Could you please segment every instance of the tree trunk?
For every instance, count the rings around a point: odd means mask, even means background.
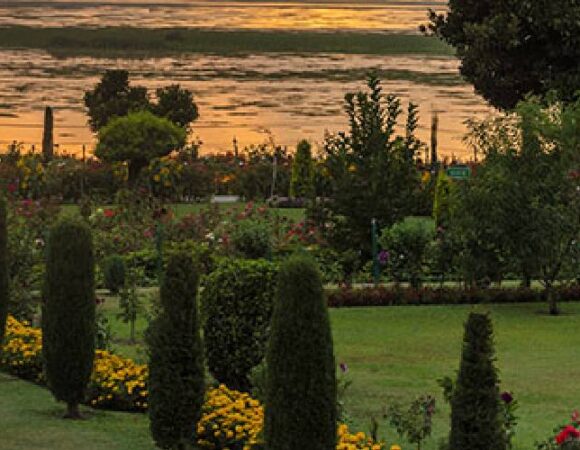
[[[132,318],[131,322],[130,320],[130,340],[131,344],[135,344],[135,319]]]
[[[82,418],[81,414],[80,413],[79,404],[77,403],[68,403],[67,406],[67,411],[63,418],[67,419],[78,420]]]
[[[555,291],[551,285],[547,285],[545,290],[546,294],[546,299],[548,303],[549,307],[549,311],[550,315],[554,315],[555,316],[560,314],[560,312],[558,304],[558,295]]]

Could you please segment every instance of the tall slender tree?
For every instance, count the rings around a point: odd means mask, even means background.
[[[43,353],[47,383],[55,398],[68,404],[65,418],[80,419],[79,403],[84,400],[85,390],[91,375],[95,353],[95,311],[94,258],[92,237],[88,225],[67,217],[58,223],[50,230],[46,260],[46,277],[44,287],[44,304],[42,318],[43,344]]]
[[[158,447],[165,449],[189,449],[195,425],[200,418],[204,397],[204,374],[203,351],[200,334],[197,302],[198,274],[191,256],[185,252],[173,255],[170,259],[161,285],[161,314],[152,324],[147,334],[150,360],[149,365],[149,411],[151,432]]]
[[[280,268],[275,309],[272,320],[272,328],[267,357],[267,383],[265,421],[265,436],[266,448],[280,450],[332,450],[336,449],[337,409],[335,363],[331,330],[320,274],[313,261],[305,256],[294,256]]]
[[[471,313],[465,325],[461,363],[456,384],[451,400],[451,427],[449,443],[450,450],[506,450],[506,445],[500,415],[499,392],[499,383],[497,371],[494,365],[495,357],[493,338],[492,322],[488,314]]]
[[[290,197],[307,198],[312,198],[314,195],[314,163],[312,156],[311,144],[307,140],[302,140],[298,144],[292,165],[292,169],[290,189]]]

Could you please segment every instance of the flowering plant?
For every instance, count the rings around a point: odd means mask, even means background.
[[[580,450],[580,412],[577,410],[572,414],[570,423],[558,427],[554,430],[555,436],[554,436],[546,441],[539,443],[536,446],[538,450]]]

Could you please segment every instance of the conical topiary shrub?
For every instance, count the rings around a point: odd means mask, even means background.
[[[204,376],[203,353],[198,317],[197,302],[198,275],[192,259],[187,253],[181,252],[172,256],[168,263],[161,287],[161,312],[147,332],[147,341],[149,345],[149,405],[150,429],[157,446],[164,449],[185,449],[190,447],[195,426],[200,418],[204,397]]]
[[[8,238],[7,231],[7,220],[6,201],[0,196],[0,345],[1,347],[5,331],[8,308],[9,296],[9,271],[8,246],[7,242]]]
[[[490,318],[487,314],[471,313],[465,326],[465,331],[461,363],[455,388],[451,400],[451,428],[449,442],[449,450],[506,450],[506,445],[500,414],[499,393],[497,369],[493,366],[495,362],[492,323]]]
[[[294,256],[281,267],[278,279],[277,294],[267,355],[267,375],[265,425],[265,443],[268,450],[332,450],[336,449],[337,410],[335,362],[330,324],[320,275],[313,261],[305,256]]]
[[[46,259],[46,274],[44,290],[44,302],[42,322],[43,340],[43,353],[47,383],[55,398],[68,404],[66,418],[80,418],[78,404],[83,401],[86,387],[91,375],[95,353],[95,308],[93,243],[90,230],[85,224],[67,217],[55,225],[50,231]]]

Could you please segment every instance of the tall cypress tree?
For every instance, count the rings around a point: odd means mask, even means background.
[[[1,346],[5,331],[8,308],[9,294],[9,265],[7,238],[7,219],[6,202],[4,198],[0,197],[0,344]]]
[[[502,429],[499,400],[499,383],[497,371],[494,365],[495,358],[494,349],[492,323],[490,318],[487,314],[471,313],[465,326],[465,330],[461,363],[454,392],[451,401],[451,427],[449,443],[450,450],[506,450],[505,436]]]
[[[303,140],[298,143],[292,166],[290,190],[290,197],[307,198],[311,198],[315,195],[314,188],[314,162],[312,158],[311,144],[307,140]]]
[[[82,222],[67,218],[57,223],[50,231],[46,259],[46,273],[42,322],[43,340],[43,354],[48,385],[56,400],[66,402],[67,406],[66,418],[80,419],[79,404],[84,400],[85,390],[91,375],[95,353],[95,310],[94,259],[93,244],[90,229]]]
[[[200,418],[205,393],[204,378],[203,349],[200,334],[197,303],[198,275],[191,257],[186,253],[177,253],[170,258],[161,287],[161,314],[152,324],[147,334],[150,360],[149,365],[149,405],[150,429],[157,446],[164,449],[188,449],[192,438],[192,431]]]
[[[279,274],[275,309],[273,314],[271,335],[267,355],[267,384],[265,422],[265,448],[279,450],[334,450],[336,446],[337,409],[335,364],[331,329],[320,275],[313,261],[303,256],[294,256],[284,263]]]

